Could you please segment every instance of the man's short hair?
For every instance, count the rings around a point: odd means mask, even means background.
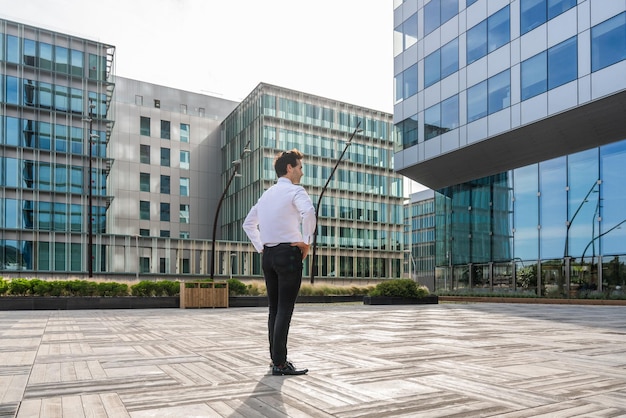
[[[285,151],[278,153],[275,157],[274,162],[274,166],[277,176],[281,177],[287,174],[287,166],[290,165],[295,168],[298,164],[298,160],[302,160],[305,156],[300,151],[295,148],[289,151]]]

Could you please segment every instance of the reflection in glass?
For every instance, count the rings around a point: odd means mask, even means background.
[[[487,30],[488,44],[488,53],[492,52],[506,44],[510,41],[510,27],[509,6],[506,6],[488,18],[488,26]]]
[[[467,118],[469,122],[479,119],[487,115],[488,106],[487,97],[487,81],[484,81],[467,89]]]
[[[594,26],[591,30],[591,45],[592,71],[596,71],[626,59],[626,11],[598,25]]]
[[[466,32],[466,36],[467,50],[466,54],[467,63],[468,65],[473,62],[486,55],[487,53],[487,20],[485,20],[473,27]]]
[[[540,220],[541,229],[540,230],[540,257],[543,259],[558,258],[562,258],[565,250],[567,201],[566,186],[566,157],[560,157],[552,160],[545,161],[539,164]]]
[[[524,61],[521,65],[521,94],[522,100],[528,99],[544,92],[547,90],[547,53],[545,51]]]
[[[626,220],[626,183],[623,175],[626,164],[626,140],[600,147],[600,177],[602,181],[601,188],[602,205],[601,217],[602,217],[600,234],[603,234],[599,240],[600,247],[603,254],[617,254],[624,253],[624,243],[626,243],[626,223],[621,223]]]
[[[575,36],[553,47],[548,50],[548,89],[552,89],[567,83],[571,81],[576,80],[578,73],[577,37]]]
[[[492,77],[488,81],[488,112],[491,114],[510,106],[510,70],[506,70]]]
[[[528,32],[546,22],[547,16],[546,0],[520,0],[520,6],[521,34]]]

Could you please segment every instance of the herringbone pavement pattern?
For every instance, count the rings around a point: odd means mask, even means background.
[[[13,311],[0,313],[0,417],[161,417],[575,417],[626,417],[626,308],[620,307],[490,304],[458,304],[387,306],[368,306],[359,304],[315,305],[297,305],[290,334],[290,358],[297,366],[310,368],[308,376],[274,377],[269,373],[266,337],[266,308],[243,308],[188,310]]]

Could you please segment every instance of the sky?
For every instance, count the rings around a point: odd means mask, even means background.
[[[236,101],[242,100],[261,82],[267,83],[389,113],[393,113],[393,4],[390,0],[188,0],[0,0],[0,17],[18,22],[109,44],[115,47],[115,75]],[[421,184],[405,182],[405,195],[425,188]]]
[[[312,2],[293,0],[0,0],[0,17],[109,44],[116,47],[115,60],[115,75],[189,91],[208,94],[236,101],[242,100],[261,82],[267,83],[391,113],[393,109],[393,3],[389,0],[317,0]]]

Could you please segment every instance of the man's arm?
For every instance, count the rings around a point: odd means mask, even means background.
[[[258,219],[257,208],[255,204],[251,209],[243,223],[243,228],[256,250],[260,253],[263,251],[263,245],[261,241],[259,228],[258,227]]]

